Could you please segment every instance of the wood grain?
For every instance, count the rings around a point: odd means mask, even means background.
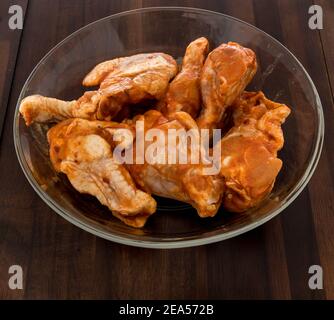
[[[331,1],[319,1],[323,6],[325,14],[325,28],[322,32],[308,30],[308,9],[312,2],[307,0],[270,0],[202,1],[198,0],[176,1],[153,0],[133,1],[29,0],[24,30],[20,40],[18,34],[5,45],[0,45],[0,55],[8,62],[0,61],[7,73],[6,78],[0,76],[0,99],[5,102],[1,108],[7,108],[0,148],[0,298],[15,299],[35,299],[40,298],[71,299],[186,299],[224,298],[277,299],[334,299],[334,220],[333,209],[334,201],[333,174],[334,145],[330,138],[334,135],[333,79],[333,27],[334,9]],[[24,82],[34,66],[54,45],[81,26],[110,14],[134,8],[157,5],[166,6],[193,6],[229,14],[253,24],[267,32],[283,43],[299,58],[310,74],[319,91],[325,111],[327,137],[320,163],[307,189],[280,215],[264,225],[246,234],[230,240],[202,247],[173,250],[154,250],[126,247],[97,238],[75,227],[61,218],[43,203],[28,184],[17,162],[12,139],[12,122],[16,101]],[[8,290],[8,267],[13,264],[23,265],[25,283],[22,291]],[[311,291],[308,287],[308,267],[319,263],[324,269],[324,290]],[[38,39],[39,45],[32,45],[34,39]],[[20,47],[17,56],[14,49]],[[11,74],[14,80],[8,84]]]
[[[334,145],[332,141],[334,133],[334,106],[333,102],[334,96],[334,48],[333,44],[334,16],[334,1],[324,0],[313,2],[322,6],[324,17],[324,29],[318,32],[322,44],[323,58],[319,57],[319,61],[315,63],[310,62],[313,68],[312,77],[317,77],[316,82],[323,105],[325,120],[325,141],[322,156],[316,172],[309,186],[312,196],[312,209],[314,213],[314,222],[317,233],[317,238],[319,245],[319,252],[321,260],[321,264],[327,277],[327,286],[326,288],[327,298],[334,299],[334,274],[333,270],[334,252],[334,238],[331,236],[334,229],[334,218],[333,214],[334,210],[334,172],[332,163],[334,162]]]
[[[8,25],[8,23],[10,16],[8,12],[10,6],[14,4],[21,6],[23,13],[23,19],[27,8],[28,0],[19,0],[14,2],[9,0],[4,0],[0,2],[0,72],[0,99],[1,103],[0,108],[0,138],[1,138],[4,120],[6,115],[6,109],[8,104],[8,100],[15,68],[17,54],[21,37],[22,30],[17,29],[15,30],[11,30]]]

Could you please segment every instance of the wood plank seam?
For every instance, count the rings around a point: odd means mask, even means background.
[[[333,85],[330,78],[329,73],[328,63],[327,58],[325,52],[323,40],[320,30],[317,30],[318,36],[320,40],[321,45],[322,53],[324,60],[325,65],[326,73],[327,80],[330,88],[331,93],[331,97],[332,105],[334,105],[334,94]],[[314,0],[313,3],[315,3]]]
[[[2,139],[4,127],[4,124],[7,119],[6,119],[8,112],[7,113],[9,106],[12,96],[11,98],[13,88],[13,84],[15,77],[18,58],[20,53],[21,45],[23,37],[24,29],[26,23],[26,19],[28,11],[29,4],[29,0],[27,0],[27,3],[26,8],[23,15],[23,27],[20,33],[19,38],[18,46],[16,51],[16,55],[14,63],[12,75],[11,75],[9,80],[10,84],[8,93],[7,98],[5,96],[5,102],[4,100],[3,104],[5,107],[3,111],[4,113],[2,117],[0,117],[0,144],[2,143]],[[9,120],[12,121],[12,119]]]

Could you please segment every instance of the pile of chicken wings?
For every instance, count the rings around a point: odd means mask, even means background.
[[[109,208],[114,216],[133,227],[142,227],[156,210],[157,205],[153,195],[171,198],[191,204],[197,210],[199,217],[214,217],[221,205],[229,211],[242,212],[259,204],[272,190],[276,177],[282,166],[282,162],[276,154],[283,147],[284,141],[281,126],[291,111],[287,106],[267,99],[262,92],[250,92],[244,91],[256,72],[257,64],[255,52],[234,42],[224,43],[209,53],[208,40],[203,37],[189,43],[180,68],[170,55],[163,53],[146,53],[118,58],[98,64],[82,81],[85,87],[98,86],[97,90],[88,90],[77,100],[65,101],[38,95],[29,96],[21,101],[20,112],[28,126],[33,123],[56,122],[47,133],[50,149],[50,158],[55,170],[66,175],[73,186],[77,191],[95,196],[101,203]],[[158,163],[143,161],[122,164],[114,158],[113,151],[117,144],[115,137],[119,129],[131,129],[134,133],[137,120],[144,122],[143,132],[155,128],[166,134],[169,129],[210,129],[222,129],[225,133],[219,142],[211,146],[213,151],[219,144],[221,155],[219,172],[208,176],[206,163]],[[127,148],[136,151],[136,138],[128,143]],[[149,143],[145,143],[145,148],[149,148]]]

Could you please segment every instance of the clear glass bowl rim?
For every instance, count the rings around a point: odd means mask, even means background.
[[[130,10],[111,15],[105,17],[90,23],[77,30],[68,36],[51,49],[39,62],[34,68],[27,79],[20,93],[16,106],[14,117],[13,131],[15,151],[21,167],[28,181],[35,191],[48,206],[61,216],[78,227],[96,236],[115,242],[127,245],[149,248],[164,249],[191,247],[217,242],[231,238],[251,230],[261,225],[275,217],[293,202],[306,186],[313,174],[320,158],[324,137],[324,118],[322,106],[320,98],[316,88],[311,78],[299,60],[286,47],[273,37],[262,30],[244,21],[228,15],[221,13],[204,9],[189,7],[148,7]],[[141,236],[137,236],[137,239],[127,238],[115,235],[99,230],[91,225],[73,217],[70,212],[61,207],[42,189],[33,176],[26,162],[19,137],[19,106],[30,80],[35,74],[39,68],[58,47],[85,29],[102,21],[116,18],[127,15],[139,13],[153,12],[155,11],[176,11],[212,14],[222,16],[229,20],[234,20],[256,30],[265,35],[281,47],[293,58],[303,71],[311,85],[316,101],[316,109],[318,117],[316,141],[312,157],[303,175],[295,186],[290,192],[282,206],[272,212],[268,215],[241,228],[223,233],[201,238],[200,235],[194,238],[188,239],[164,239],[140,240]]]

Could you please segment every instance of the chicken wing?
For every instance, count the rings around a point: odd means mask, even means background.
[[[22,100],[20,107],[20,111],[28,126],[33,122],[42,122],[65,119],[74,117],[93,120],[110,120],[116,116],[123,106],[138,103],[144,100],[151,99],[161,99],[165,94],[170,80],[176,75],[177,67],[175,60],[169,55],[162,53],[152,53],[148,54],[140,54],[128,57],[120,58],[104,62],[96,66],[82,81],[85,86],[101,85],[98,91],[87,91],[80,99],[71,101],[62,101],[57,99],[49,98],[37,95],[29,96]]]
[[[139,186],[149,193],[185,202],[191,204],[197,211],[200,217],[214,216],[219,208],[221,201],[224,186],[223,181],[219,175],[208,175],[205,171],[206,165],[204,161],[200,161],[192,163],[191,159],[190,145],[184,144],[184,140],[180,139],[176,142],[175,146],[169,142],[171,131],[188,130],[193,129],[195,134],[198,129],[194,120],[186,112],[176,112],[168,119],[156,110],[152,110],[134,119],[134,123],[141,120],[144,121],[145,132],[149,129],[157,129],[163,139],[145,143],[142,153],[146,156],[144,163],[137,163],[126,165],[130,173],[133,178]],[[157,152],[147,152],[152,146],[154,142]],[[166,158],[172,155],[175,156],[173,160]],[[137,149],[133,152],[142,152]],[[137,142],[133,148],[136,149]],[[184,161],[181,160],[182,156]]]
[[[224,207],[230,211],[239,212],[244,211],[258,204],[271,190],[274,184],[276,177],[282,166],[282,161],[277,158],[277,152],[282,148],[284,141],[283,133],[281,127],[291,110],[286,105],[273,102],[266,98],[262,92],[246,92],[232,105],[235,125],[221,141],[221,169],[220,173],[225,181],[225,192],[223,202]]]
[[[73,187],[80,192],[89,194],[95,196],[101,203],[109,208],[115,216],[127,224],[134,227],[142,227],[150,215],[156,211],[156,202],[149,194],[137,189],[129,173],[126,168],[113,158],[111,148],[112,134],[115,129],[123,126],[113,123],[94,121],[90,121],[79,119],[68,119],[58,124],[49,130],[48,135],[48,139],[50,146],[50,157],[53,165],[56,171],[66,174]]]
[[[208,129],[218,128],[223,119],[226,108],[233,103],[236,98],[242,93],[255,74],[257,69],[257,65],[255,53],[251,50],[233,42],[230,42],[226,44],[222,44],[211,52],[206,59],[201,76],[201,90],[203,102],[203,108],[200,115],[197,120],[198,127]]]
[[[163,103],[164,105],[161,109],[164,114],[171,114],[178,111],[183,111],[189,113],[193,118],[197,117],[201,105],[200,84],[200,78],[205,58],[208,52],[208,39],[201,37],[190,43],[187,48],[183,59],[182,68],[180,72],[171,83],[169,87]]]
[[[268,195],[282,166],[282,162],[276,154],[283,147],[284,139],[281,127],[290,112],[288,106],[268,100],[262,92],[243,92],[257,71],[255,52],[234,42],[222,44],[208,55],[208,40],[200,37],[189,44],[186,50],[180,73],[175,77],[177,70],[176,61],[170,56],[163,53],[140,54],[115,59],[101,63],[91,70],[83,80],[84,87],[99,86],[97,90],[87,91],[78,100],[64,101],[37,95],[30,96],[22,100],[20,110],[27,125],[36,122],[62,121],[48,131],[51,161],[56,171],[66,174],[70,182],[77,191],[95,196],[101,203],[109,208],[114,216],[133,227],[142,227],[148,218],[156,209],[156,203],[151,194],[178,200],[191,204],[201,217],[211,217],[216,214],[221,204],[230,211],[241,212],[255,206]],[[225,126],[226,135],[211,149],[212,154],[220,154],[216,173],[208,175],[208,168],[212,165],[202,143],[200,129],[222,128],[227,113],[232,113],[233,127]],[[140,107],[158,101],[158,110],[151,110],[118,123],[109,120],[133,117],[131,106],[136,103],[138,113],[143,112]],[[128,129],[132,134],[132,138],[127,140],[117,139],[120,129]],[[123,153],[132,155],[132,160],[123,164],[118,156],[122,157]],[[199,110],[202,104],[202,109],[196,121]]]

